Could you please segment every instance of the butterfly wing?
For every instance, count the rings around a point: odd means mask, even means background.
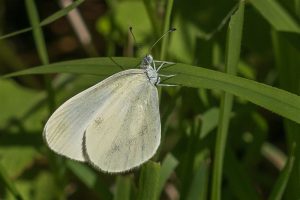
[[[127,86],[123,84],[125,82],[130,85],[134,82],[136,76],[145,76],[144,70],[138,69],[131,69],[129,70],[122,71],[111,76],[97,84],[81,92],[68,100],[57,109],[51,116],[45,125],[43,135],[44,135],[44,139],[50,148],[57,153],[78,161],[85,161],[82,148],[84,133],[88,126],[94,120],[97,113],[95,112],[109,106],[110,100],[123,91],[125,91]]]
[[[126,90],[110,99],[110,106],[99,108],[97,112],[97,117],[95,117],[86,130],[84,140],[85,155],[91,164],[103,171],[112,172],[120,172],[129,170],[140,165],[152,157],[155,153],[160,143],[161,129],[159,110],[158,92],[156,87],[151,83],[144,73],[143,75],[136,76],[134,83],[130,84],[124,81],[127,86]]]

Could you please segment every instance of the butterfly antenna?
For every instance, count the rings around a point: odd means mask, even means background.
[[[161,36],[151,47],[149,51],[150,52],[151,52],[154,46],[166,35],[176,30],[176,28],[172,28],[170,29]]]
[[[135,36],[133,33],[132,29],[133,31],[133,28],[131,27],[129,27],[129,30],[133,38],[135,44],[137,44]]]
[[[135,46],[136,44],[137,51],[141,46],[141,44],[137,43],[135,36],[133,32],[133,28],[131,27],[129,27],[129,31],[132,36],[132,37],[134,41]]]

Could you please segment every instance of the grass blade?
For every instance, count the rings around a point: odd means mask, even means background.
[[[295,157],[295,151],[296,143],[294,143],[291,154],[288,159],[283,170],[282,171],[277,181],[276,182],[270,195],[269,200],[281,200],[282,198],[286,187],[290,176],[294,165]]]
[[[160,195],[162,191],[164,186],[171,174],[174,170],[178,164],[179,163],[177,159],[171,154],[167,154],[167,155],[164,160],[161,167],[160,174],[158,190],[158,196]]]
[[[82,3],[85,1],[83,0],[76,0],[78,1],[74,1],[73,3],[66,7],[58,11],[41,21],[41,23],[39,23],[39,27],[40,25],[41,27],[49,24],[53,22],[66,15],[72,10],[77,7]],[[22,29],[5,35],[1,36],[0,35],[0,40],[15,36],[33,30],[32,26],[24,29]]]
[[[281,31],[293,32],[300,33],[300,29],[299,25],[289,14],[276,0],[249,0],[251,3],[259,12],[276,30]]]
[[[160,169],[160,165],[157,163],[150,161],[145,164],[142,167],[140,175],[139,183],[138,198],[136,199],[141,200],[157,200],[159,181]]]
[[[62,9],[56,12],[50,16],[41,21],[40,26],[43,26],[51,23],[66,15],[75,8],[77,7],[85,1],[83,0],[77,0],[75,1],[69,5]]]
[[[130,196],[131,182],[131,178],[128,176],[124,176],[120,175],[117,177],[116,184],[116,191],[114,196],[114,200],[130,200]]]
[[[0,162],[0,183],[2,182],[3,185],[7,187],[6,188],[12,193],[12,195],[16,198],[14,199],[21,200],[23,199],[21,195],[18,191],[13,182],[8,176],[4,168]]]
[[[36,6],[33,0],[25,0],[27,11],[29,17],[30,23],[33,28],[33,35],[35,42],[36,47],[41,61],[44,65],[49,64],[49,60],[46,46],[44,37],[41,26],[39,24],[40,22],[39,17]],[[45,75],[44,80],[48,97],[48,103],[49,111],[51,112],[54,110],[55,106],[54,94],[52,86],[50,81],[48,77],[46,76]]]
[[[154,8],[153,3],[152,5],[153,2],[150,3],[149,1],[145,0],[143,0],[144,5],[145,7],[152,26],[152,29],[156,38],[158,38],[160,35],[160,31],[159,31],[160,29],[158,21],[156,18],[156,12],[155,14],[156,10]]]
[[[199,88],[214,89],[221,90],[242,98],[291,120],[300,124],[300,97],[295,94],[251,80],[216,71],[194,66],[178,63],[162,70],[166,74],[176,74],[178,75],[164,82],[170,84],[175,84],[188,87]],[[0,78],[6,78],[23,75],[38,74],[61,73],[87,74],[96,75],[108,76],[121,70],[121,68],[115,63],[122,63],[122,66],[127,69],[136,66],[140,63],[140,59],[123,57],[104,57],[102,58],[97,58],[83,59],[57,63],[52,64],[20,71],[3,76]]]
[[[175,0],[167,0],[166,3],[167,1],[166,12],[164,22],[163,33],[166,33],[171,27],[170,28],[171,14],[173,5],[174,1]],[[168,37],[167,36],[162,39],[162,43],[160,55],[160,59],[163,60],[164,60],[166,56],[167,50]]]
[[[68,160],[66,164],[67,164],[67,166],[74,174],[77,178],[89,188],[93,190],[100,196],[104,199],[110,200],[111,198],[112,200],[112,195],[107,187],[107,185],[101,181],[101,180],[95,172],[88,167],[83,164],[76,162]]]
[[[38,14],[37,9],[33,0],[25,0],[26,4],[27,12],[29,17],[30,23],[33,28],[33,34],[39,57],[44,65],[49,63],[45,41],[43,33],[39,24],[40,23]]]
[[[225,92],[221,97],[220,115],[219,120],[219,124],[216,139],[215,151],[214,155],[213,170],[212,184],[211,199],[216,200],[221,199],[221,189],[223,165],[224,156],[230,118],[231,111],[233,100],[233,95]],[[225,61],[226,72],[230,74],[236,74],[237,64],[238,66],[240,52],[242,33],[244,13],[244,1],[241,1],[238,9],[235,13],[231,18],[228,29],[228,33],[226,55],[226,63]]]
[[[203,114],[201,120],[202,121],[200,134],[200,138],[202,139],[206,137],[212,130],[216,128],[218,124],[219,114],[219,108],[214,107],[208,110],[204,113]]]
[[[0,35],[0,40],[15,36],[20,34],[28,32],[32,30],[32,27],[27,27],[29,28],[22,29],[8,34],[1,36]]]
[[[298,95],[300,94],[300,70],[299,65],[300,61],[299,52],[299,48],[297,49],[294,44],[297,46],[297,42],[293,42],[286,40],[288,39],[285,35],[279,34],[275,31],[272,31],[272,42],[273,42],[276,65],[278,71],[280,87],[290,92],[292,92]],[[284,123],[287,140],[287,144],[291,152],[293,146],[293,142],[297,144],[295,151],[296,160],[294,168],[288,184],[285,197],[288,199],[300,199],[299,187],[300,181],[300,145],[300,134],[299,136],[300,129],[300,125],[288,120],[284,120]]]
[[[223,164],[225,149],[226,144],[229,125],[233,98],[232,94],[226,93],[222,95],[221,100],[220,110],[220,114],[216,139],[214,158],[213,165],[212,189],[211,194],[212,198],[210,199],[215,200],[220,200],[221,198],[221,188],[223,169]]]
[[[194,176],[186,199],[189,200],[206,200],[208,199],[207,194],[208,194],[207,190],[209,183],[209,174],[210,168],[209,164],[206,160],[202,160],[199,168],[196,172]]]

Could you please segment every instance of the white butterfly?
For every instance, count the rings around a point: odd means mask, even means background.
[[[150,159],[155,153],[160,143],[161,133],[161,126],[159,110],[159,100],[156,85],[165,85],[160,83],[160,79],[158,72],[164,64],[172,64],[172,63],[161,61],[154,61],[152,55],[148,55],[144,57],[139,69],[129,69],[115,74],[69,99],[54,112],[45,125],[43,134],[46,142],[51,149],[57,153],[78,161],[87,161],[100,170],[112,173],[126,171],[138,166]],[[161,62],[160,66],[156,69],[155,62]]]

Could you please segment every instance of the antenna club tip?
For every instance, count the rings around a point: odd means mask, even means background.
[[[170,30],[171,32],[176,31],[176,28],[171,28]]]
[[[129,30],[132,30],[133,29],[131,25],[129,28]]]

